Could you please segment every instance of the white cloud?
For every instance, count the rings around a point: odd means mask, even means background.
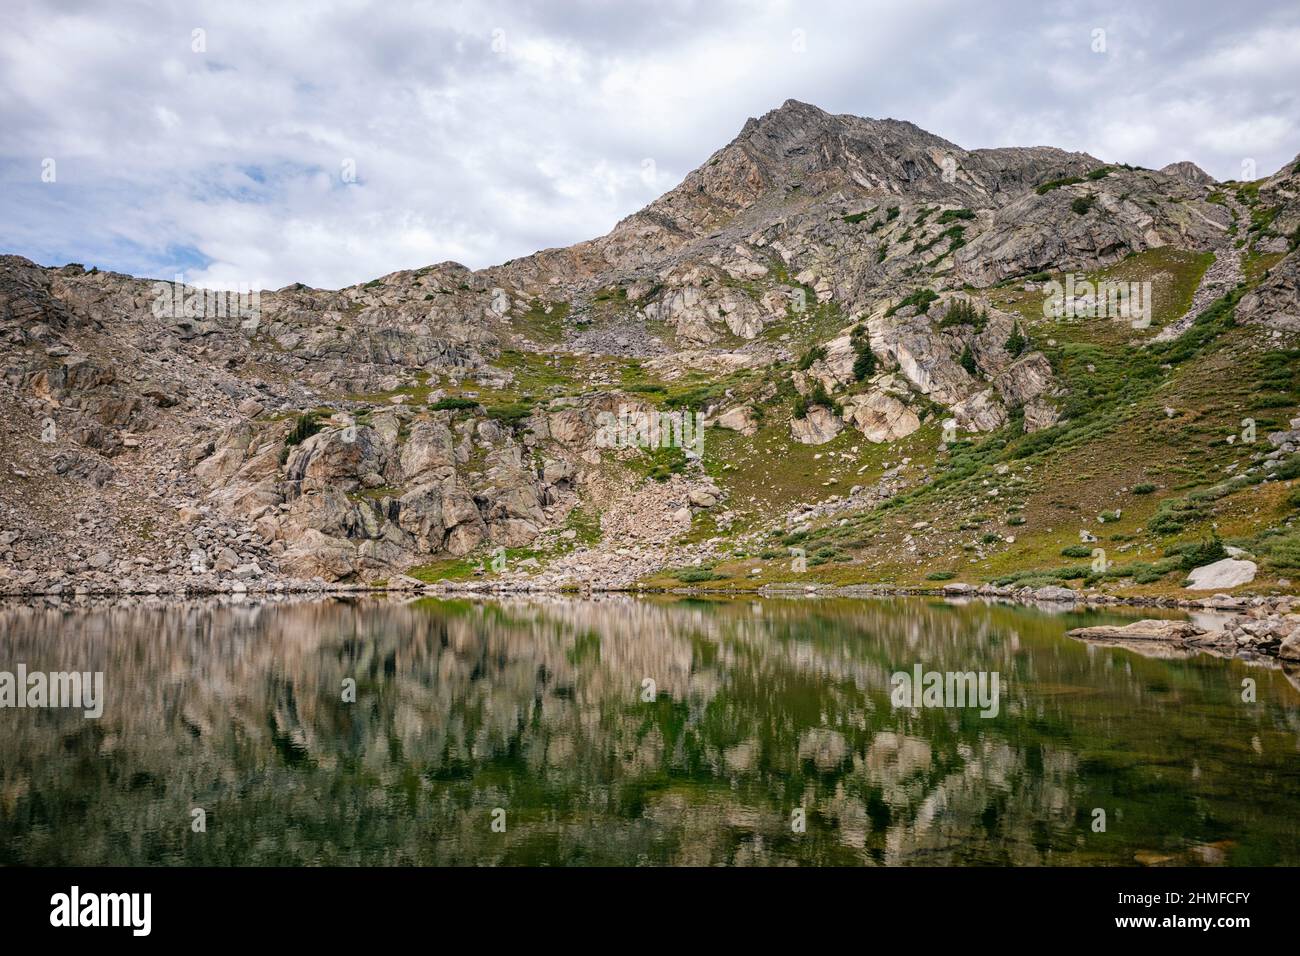
[[[405,5],[338,1],[313,4],[310,17],[287,5],[237,0],[152,8],[68,2],[54,15],[35,0],[11,0],[0,44],[0,248],[51,263],[73,260],[140,273],[277,287],[294,281],[333,287],[450,258],[476,267],[596,236],[673,184],[738,132],[744,121],[794,97],[840,112],[908,119],[965,147],[1051,144],[1148,166],[1188,157],[1221,177],[1238,175],[1243,154],[1268,173],[1300,151],[1296,92],[1300,69],[1300,12],[1281,0],[1253,8],[1249,21],[1213,2],[1157,3],[1134,15],[1122,4],[1021,2],[996,6],[932,0],[895,4],[640,0],[553,5],[504,0]],[[58,159],[59,182],[40,184],[40,160]],[[1107,54],[1091,52],[1091,30],[1107,29]],[[206,30],[206,53],[191,52],[194,28]],[[792,47],[794,29],[805,30],[806,50]],[[355,163],[356,182],[341,179],[345,161]]]

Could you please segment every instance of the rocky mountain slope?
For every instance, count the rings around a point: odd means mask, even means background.
[[[968,582],[974,585],[1088,586],[1132,595],[1179,592],[1191,562],[1239,547],[1255,569],[1244,587],[1286,591],[1300,571],[1296,447],[1300,432],[1300,176],[1295,162],[1258,183],[1218,183],[1188,161],[1149,171],[1047,147],[964,150],[907,122],[836,116],[794,100],[755,120],[675,188],[598,239],[473,272],[453,262],[397,273],[334,292],[297,285],[240,300],[72,265],[45,269],[17,256],[0,256],[0,510],[0,588],[9,592],[227,590],[473,579],[529,587]],[[610,424],[644,415],[666,424],[666,448],[610,439]],[[1121,283],[1147,310],[1116,313],[1102,281]],[[1064,286],[1069,309],[1044,306]]]

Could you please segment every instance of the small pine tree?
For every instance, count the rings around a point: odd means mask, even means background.
[[[864,381],[873,375],[877,369],[877,361],[870,345],[869,334],[865,325],[860,324],[855,326],[850,334],[850,342],[855,354],[855,360],[853,366],[853,374],[856,381]]]
[[[874,374],[877,365],[875,356],[870,347],[866,346],[857,349],[853,369],[853,374],[856,381],[864,381]]]
[[[804,353],[798,364],[799,370],[805,371],[818,361],[823,360],[826,356],[826,349],[822,346],[814,346]]]
[[[968,343],[964,348],[959,360],[962,367],[972,376],[976,375],[977,371],[977,367],[975,359]]]
[[[822,380],[815,380],[812,390],[807,399],[807,406],[819,406],[831,410],[837,415],[842,414],[842,405],[829,394]],[[801,414],[795,417],[803,417]]]
[[[308,438],[321,431],[323,426],[317,421],[315,413],[309,412],[298,417],[293,428],[285,440],[285,446],[294,446],[300,444]]]
[[[1021,332],[1017,322],[1013,326],[1013,330],[1005,344],[1005,349],[1013,358],[1019,356],[1024,351],[1027,346],[1027,340]]]

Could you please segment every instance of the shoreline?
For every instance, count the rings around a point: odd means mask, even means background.
[[[1023,606],[1053,606],[1062,610],[1148,608],[1192,614],[1199,612],[1224,616],[1222,622],[1210,621],[1208,627],[1195,626],[1199,639],[1187,642],[1157,640],[1152,643],[1193,645],[1240,657],[1262,657],[1300,663],[1300,595],[1230,595],[1222,592],[1195,598],[1167,596],[1122,596],[1050,586],[1035,589],[952,583],[937,587],[850,584],[764,585],[746,590],[697,587],[663,588],[621,584],[560,587],[517,581],[423,582],[403,575],[380,584],[279,581],[259,582],[251,587],[243,581],[223,582],[221,586],[175,587],[156,582],[124,582],[118,587],[78,585],[0,592],[0,603],[41,600],[52,608],[72,609],[84,604],[102,605],[142,598],[160,601],[225,597],[237,601],[270,599],[383,596],[451,598],[460,597],[559,597],[585,599],[608,595],[643,597],[658,595],[716,598],[842,598],[875,599],[936,597],[961,602],[975,600]]]
[[[645,595],[655,594],[728,597],[789,597],[793,596],[993,598],[1021,603],[1044,603],[1115,607],[1146,607],[1194,611],[1242,612],[1262,607],[1300,613],[1300,594],[1231,594],[1219,592],[1202,597],[1146,596],[1120,595],[1058,587],[1022,588],[956,583],[934,586],[810,583],[768,584],[745,589],[698,586],[663,587],[632,584],[539,585],[526,581],[451,581],[425,582],[400,575],[384,583],[284,580],[251,584],[240,581],[192,586],[167,582],[122,582],[117,586],[95,583],[57,582],[45,587],[9,588],[0,585],[0,600],[45,597],[173,597],[386,594],[540,594],[553,595],[622,594]]]

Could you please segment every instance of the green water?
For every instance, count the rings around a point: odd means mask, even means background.
[[[621,597],[604,600],[206,602],[84,609],[0,606],[0,669],[104,671],[106,702],[98,721],[69,710],[0,709],[0,864],[603,864],[1064,865],[1073,864],[1300,864],[1300,676],[1268,663],[1199,656],[1158,658],[1115,647],[1089,647],[1063,636],[1069,627],[1123,620],[1123,616],[922,600],[642,600]],[[1001,699],[995,718],[968,707],[893,708],[890,674],[924,670],[998,673]],[[206,813],[206,832],[192,831],[196,807]],[[1241,700],[1245,678],[1255,681],[1255,702]],[[356,702],[343,700],[348,679],[356,681]]]

